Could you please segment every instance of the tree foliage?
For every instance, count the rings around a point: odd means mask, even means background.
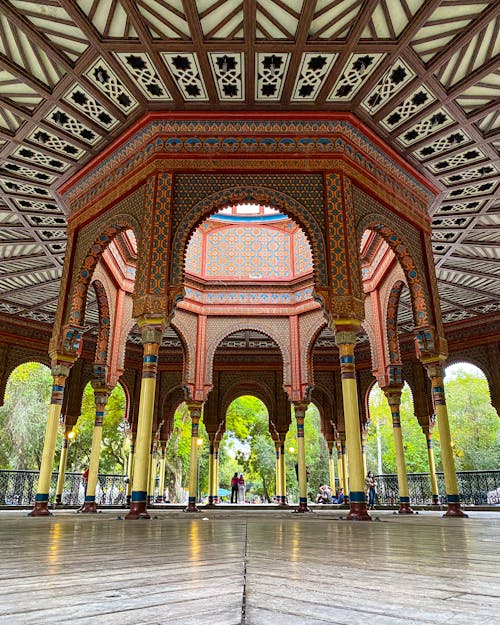
[[[124,473],[125,466],[128,454],[128,442],[125,433],[125,419],[126,398],[125,393],[121,385],[117,384],[110,395],[106,407],[103,425],[101,452],[99,466],[99,473]],[[75,440],[69,444],[67,466],[69,471],[81,471],[87,467],[90,459],[91,446],[95,417],[95,407],[94,392],[91,385],[87,384],[84,390],[80,415],[74,428]]]
[[[0,408],[0,467],[6,469],[39,469],[42,455],[45,429],[50,400],[52,381],[52,377],[49,369],[40,363],[30,362],[16,368],[9,378],[6,390],[4,406]]]
[[[38,363],[28,363],[17,368],[9,377],[4,406],[0,408],[0,469],[39,469],[42,453],[52,382],[50,371]],[[499,469],[500,464],[500,420],[490,404],[486,379],[464,369],[444,381],[457,470]],[[275,447],[269,432],[267,409],[260,400],[251,396],[237,398],[230,406],[226,416],[226,432],[219,451],[220,467],[220,487],[229,489],[231,477],[236,471],[245,473],[250,498],[255,495],[271,499],[275,491]],[[166,459],[167,471],[166,484],[170,501],[184,501],[188,478],[191,437],[191,420],[186,405],[182,404],[175,413],[173,431],[167,446]],[[370,397],[370,426],[367,438],[367,467],[377,473],[379,461],[384,474],[396,472],[392,425],[389,407],[383,393],[376,386]],[[128,446],[124,423],[125,393],[118,384],[109,399],[104,423],[100,465],[100,473],[123,473],[128,455]],[[329,481],[328,451],[320,430],[320,417],[317,409],[312,404],[306,413],[305,426],[306,462],[309,466],[308,496],[314,497],[320,485]],[[414,415],[411,393],[407,387],[402,394],[401,419],[408,472],[428,472],[428,465],[425,437]],[[88,465],[95,414],[93,391],[89,384],[84,391],[81,414],[75,427],[76,439],[69,445],[68,470],[79,471]],[[296,501],[298,493],[295,465],[298,450],[295,419],[292,420],[285,444],[288,494]],[[199,435],[203,442],[199,449],[200,478],[199,487],[201,496],[207,493],[209,448],[207,432],[201,422]],[[438,427],[433,435],[437,469],[441,469]],[[59,453],[56,453],[54,467],[57,471]],[[58,444],[60,449],[61,431]]]

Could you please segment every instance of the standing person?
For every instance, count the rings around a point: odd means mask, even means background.
[[[373,509],[375,505],[376,495],[376,481],[373,472],[369,471],[365,480],[365,484],[367,489],[368,499],[368,505],[369,509]]]
[[[89,473],[89,469],[88,467],[83,471],[82,476],[82,480],[84,488],[84,499],[81,507],[76,511],[79,512],[84,508],[87,490]]]
[[[238,503],[244,504],[245,502],[245,495],[246,489],[244,477],[242,473],[240,473],[238,480]]]
[[[230,503],[237,503],[238,497],[238,474],[239,473],[235,472],[231,480],[231,496]]]

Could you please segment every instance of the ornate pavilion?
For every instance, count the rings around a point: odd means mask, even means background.
[[[443,363],[465,361],[479,365],[488,379],[492,404],[500,411],[498,176],[498,88],[499,7],[496,1],[400,0],[280,1],[225,0],[45,1],[4,0],[0,4],[0,392],[16,365],[35,360],[51,365],[54,382],[34,516],[46,516],[56,436],[61,421],[67,434],[78,418],[83,388],[90,380],[95,390],[96,416],[85,511],[93,513],[102,426],[108,393],[119,381],[126,390],[134,450],[128,519],[146,518],[152,456],[168,441],[174,410],[185,399],[192,414],[192,438],[188,510],[196,510],[196,441],[201,413],[210,438],[210,501],[216,506],[219,445],[228,404],[241,394],[256,394],[268,407],[270,432],[275,442],[277,497],[285,507],[284,439],[293,413],[298,429],[299,512],[307,510],[304,428],[306,407],[312,400],[320,410],[322,431],[329,448],[332,480],[336,455],[338,477],[349,493],[350,519],[370,519],[365,504],[363,439],[368,419],[367,393],[376,380],[392,408],[401,513],[411,513],[399,416],[401,390],[405,380],[412,389],[416,416],[428,443],[430,475],[435,475],[431,439],[434,424],[439,428],[449,516],[462,516],[443,386]]]

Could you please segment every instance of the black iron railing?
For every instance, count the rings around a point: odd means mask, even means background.
[[[495,505],[500,504],[500,470],[492,470],[490,471],[467,471],[457,472],[457,477],[461,502],[467,505]],[[429,474],[423,473],[408,474],[409,497],[411,503],[425,505],[432,504],[432,495]],[[376,475],[377,485],[377,496],[379,504],[396,505],[399,501],[397,474]],[[446,489],[443,473],[437,473],[438,489],[441,503],[446,503]]]
[[[38,471],[26,471],[0,470],[0,506],[11,505],[27,506],[33,504],[37,490],[38,476]],[[96,490],[96,502],[101,506],[122,506],[126,500],[126,484],[122,475],[99,474]],[[65,478],[62,499],[62,505],[81,505],[84,500],[84,487],[81,473],[67,472]],[[51,503],[55,501],[57,478],[57,473],[53,473],[50,488],[49,499]]]
[[[465,505],[500,505],[500,469],[490,471],[477,471],[457,472],[460,498]],[[28,506],[33,504],[37,489],[38,471],[24,471],[0,470],[0,506],[18,505]],[[125,504],[127,486],[123,475],[100,474],[96,491],[96,500],[99,506],[121,506]],[[412,504],[428,505],[433,503],[429,474],[423,473],[408,474],[409,497]],[[393,474],[376,476],[378,502],[382,505],[396,505],[399,501],[397,475]],[[65,481],[62,496],[62,505],[81,505],[84,498],[84,488],[81,474],[68,472],[65,476]],[[437,473],[440,501],[446,504],[446,491],[443,473]],[[50,503],[54,502],[57,479],[57,473],[53,473],[50,491]]]

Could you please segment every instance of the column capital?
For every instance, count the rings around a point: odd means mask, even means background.
[[[355,345],[356,341],[356,337],[361,328],[362,322],[357,319],[333,319],[330,325],[335,334],[335,341],[337,346],[346,345]]]
[[[442,380],[444,376],[444,367],[443,365],[444,361],[444,357],[443,359],[426,363],[424,363],[425,368],[428,376],[432,382],[438,380]]]
[[[295,417],[300,419],[305,417],[305,414],[309,405],[309,403],[305,402],[293,402],[294,410]]]
[[[199,421],[200,420],[203,408],[203,402],[193,401],[188,401],[187,404],[188,410],[189,410],[192,422],[195,420]]]
[[[154,317],[150,317],[145,315],[136,319],[137,324],[141,331],[141,337],[143,345],[152,343],[160,345],[166,325],[165,318],[160,316]]]
[[[382,390],[390,406],[395,405],[400,406],[401,400],[402,391],[403,385],[393,385],[382,388]]]

